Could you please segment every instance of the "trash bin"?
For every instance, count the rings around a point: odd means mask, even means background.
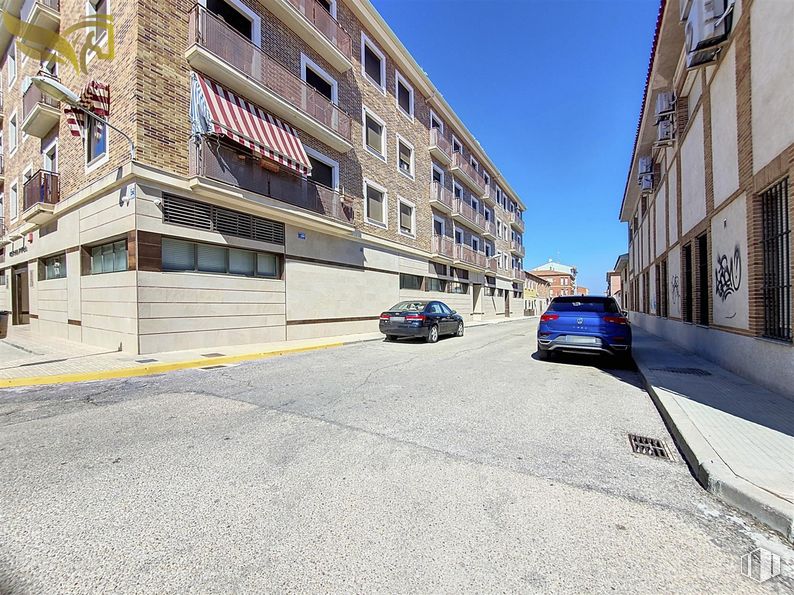
[[[9,311],[0,311],[0,339],[3,339],[7,336]]]

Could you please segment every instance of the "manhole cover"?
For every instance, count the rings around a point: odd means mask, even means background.
[[[709,376],[712,374],[706,370],[698,368],[690,368],[668,367],[661,367],[657,368],[651,368],[651,370],[685,375]]]
[[[218,353],[209,353],[207,354],[202,354],[203,357],[220,357],[225,355],[226,354]]]
[[[633,452],[667,460],[674,460],[665,443],[658,439],[645,437],[632,434],[628,434],[630,444]]]

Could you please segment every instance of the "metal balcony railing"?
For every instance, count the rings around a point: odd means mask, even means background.
[[[444,256],[449,258],[453,258],[454,252],[454,243],[452,239],[446,236],[442,236],[434,235],[432,238],[432,243],[431,252],[434,254]]]
[[[59,191],[59,177],[57,173],[43,170],[39,170],[28,180],[24,183],[23,190],[23,207],[25,211],[36,205],[41,203],[50,204],[57,204],[60,198]]]
[[[484,220],[484,216],[481,212],[476,210],[460,198],[456,198],[454,201],[454,207],[453,212],[460,215],[471,224],[479,228],[483,228]]]
[[[485,268],[485,264],[486,258],[484,253],[479,252],[468,246],[463,244],[455,244],[455,259],[461,262],[480,268]]]
[[[481,226],[484,232],[489,234],[493,237],[495,234],[495,226],[493,222],[485,219],[483,215]]]
[[[199,144],[191,143],[191,152],[190,167],[191,175],[205,177],[253,192],[349,224],[353,222],[353,207],[343,204],[342,195],[338,191],[315,183],[307,179],[289,174],[275,174],[259,166],[259,158],[228,145],[202,139]]]
[[[229,65],[263,86],[297,109],[303,112],[346,139],[352,142],[352,120],[350,116],[301,79],[268,55],[252,42],[201,6],[197,5],[190,12],[188,46],[195,44],[207,50]]]
[[[42,93],[42,92],[39,88],[32,84],[23,94],[23,101],[22,120],[24,121],[38,104],[44,104],[59,109],[59,103],[54,99]]]
[[[517,228],[523,231],[525,227],[521,211],[513,211],[511,215],[511,220],[513,224]]]
[[[488,271],[495,273],[498,271],[498,262],[496,258],[497,257],[488,257],[486,260],[486,267]]]
[[[452,163],[450,169],[458,168],[475,184],[480,195],[484,194],[485,188],[485,181],[481,174],[465,159],[461,153],[454,153]]]
[[[321,4],[315,0],[288,0],[300,13],[316,27],[323,36],[330,40],[341,53],[349,59],[352,59],[352,41],[351,37]]]
[[[511,241],[511,250],[523,256],[525,252],[525,250],[522,244],[518,242],[514,241]]]
[[[443,204],[450,210],[453,210],[454,200],[452,192],[437,182],[431,182],[430,191],[430,197],[431,205],[433,201]]]
[[[452,149],[451,144],[441,133],[440,129],[436,128],[431,128],[429,132],[429,145],[431,149],[436,148],[448,158],[446,159],[450,159],[452,155]]]

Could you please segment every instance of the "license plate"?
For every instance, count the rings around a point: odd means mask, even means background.
[[[600,340],[595,337],[583,336],[579,336],[568,335],[566,338],[566,342],[570,343],[588,345],[595,345],[600,344]]]
[[[394,316],[390,318],[390,320],[391,322],[402,323],[405,321],[405,317],[401,316]]]

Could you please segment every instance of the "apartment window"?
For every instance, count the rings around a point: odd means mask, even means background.
[[[48,280],[62,278],[66,277],[66,263],[65,254],[60,254],[44,259],[44,280]]]
[[[364,119],[365,127],[364,136],[365,148],[379,157],[384,160],[386,159],[385,130],[385,126],[384,122],[365,109],[364,112]]]
[[[471,246],[474,251],[479,252],[480,246],[480,242],[479,238],[473,236],[471,239]]]
[[[397,72],[395,72],[396,84],[395,83],[397,104],[404,114],[412,118],[414,114],[414,91],[412,86]]]
[[[444,174],[443,170],[434,164],[432,167],[432,180],[442,186],[443,186]]]
[[[11,43],[7,54],[8,72],[8,83],[9,87],[13,84],[16,78],[17,74],[16,43]]]
[[[473,197],[471,199],[471,206],[475,212],[476,211],[479,212],[479,204],[478,200]]]
[[[484,246],[485,252],[485,256],[489,258],[493,256],[493,250],[491,245],[487,243]]]
[[[398,168],[399,168],[400,172],[412,178],[414,177],[414,147],[397,135]]]
[[[433,222],[433,231],[435,236],[441,236],[445,235],[445,229],[446,225],[445,220],[441,219],[434,215]]]
[[[0,286],[4,286],[7,284],[6,279],[6,274],[5,270],[1,271],[0,272]],[[1,251],[0,254],[2,253]]]
[[[682,314],[684,322],[693,322],[693,280],[692,257],[692,244],[687,244],[683,249],[683,272],[682,276],[683,286],[683,309]]]
[[[334,189],[338,188],[338,178],[339,166],[337,162],[318,152],[308,147],[305,147],[308,158],[312,167],[309,179],[316,183],[326,187]]]
[[[91,274],[97,274],[124,271],[128,270],[127,245],[126,239],[91,248]]]
[[[698,287],[698,323],[705,326],[709,325],[709,287],[710,271],[708,253],[708,236],[704,234],[697,238],[697,251],[698,269],[697,273]]]
[[[366,35],[362,33],[362,47],[361,54],[362,71],[363,75],[371,81],[385,93],[385,57],[369,39]]]
[[[58,172],[58,170],[57,140],[51,143],[42,153],[42,158],[43,168],[45,171]]]
[[[18,188],[18,183],[14,182],[10,187],[9,200],[10,201],[9,208],[9,212],[10,218],[13,222],[18,216],[19,201]]]
[[[8,138],[8,142],[9,154],[13,154],[15,152],[18,145],[18,124],[17,115],[15,112],[11,117],[9,121]]]
[[[430,125],[431,129],[434,128],[439,129],[443,135],[444,125],[442,120],[436,116],[436,115],[431,109],[430,114]]]
[[[420,276],[400,273],[400,289],[417,290],[421,290],[422,286],[422,282],[423,278]]]
[[[458,244],[462,244],[463,242],[463,233],[459,230],[455,229],[455,243]]]
[[[88,122],[86,141],[86,151],[87,165],[92,165],[104,157],[107,152],[107,127],[101,122],[93,117],[86,115]]]
[[[208,11],[216,15],[229,26],[248,39],[253,41],[258,42],[254,35],[254,19],[243,13],[251,11],[246,11],[241,3],[236,2],[232,3],[224,0],[206,0],[206,7]]]
[[[793,338],[791,313],[792,307],[791,255],[790,251],[791,237],[791,229],[788,182],[788,177],[761,194],[762,218],[762,242],[764,274],[762,287],[764,302],[764,337],[791,342]]]
[[[181,272],[202,272],[254,277],[278,277],[278,258],[276,254],[243,250],[221,246],[186,241],[169,238],[162,238],[162,267],[164,271]]]
[[[463,187],[456,183],[453,183],[453,193],[454,197],[458,199],[462,199],[463,197]]]
[[[457,138],[453,135],[452,142],[452,147],[453,153],[462,153],[462,145],[458,142]]]
[[[661,268],[658,263],[655,267],[655,290],[656,316],[660,317],[662,316],[661,309]]]
[[[318,65],[302,53],[301,58],[301,73],[304,81],[331,102],[337,104],[337,81],[328,73]]]
[[[478,171],[479,167],[479,164],[477,160],[473,157],[470,158],[470,163],[472,167],[473,167],[475,171]]]
[[[399,232],[404,235],[415,235],[415,205],[403,199],[399,199]]]
[[[385,188],[377,186],[370,182],[365,182],[366,210],[366,218],[369,223],[385,227],[387,226],[386,207],[386,192]]]
[[[448,283],[448,292],[454,294],[468,294],[469,288],[469,283],[463,283],[454,281]]]
[[[440,279],[429,277],[426,280],[426,291],[442,292],[446,292],[447,288],[447,281]]]
[[[484,181],[486,185],[489,185],[490,183],[490,178],[488,173],[484,171],[482,171],[482,176]]]

